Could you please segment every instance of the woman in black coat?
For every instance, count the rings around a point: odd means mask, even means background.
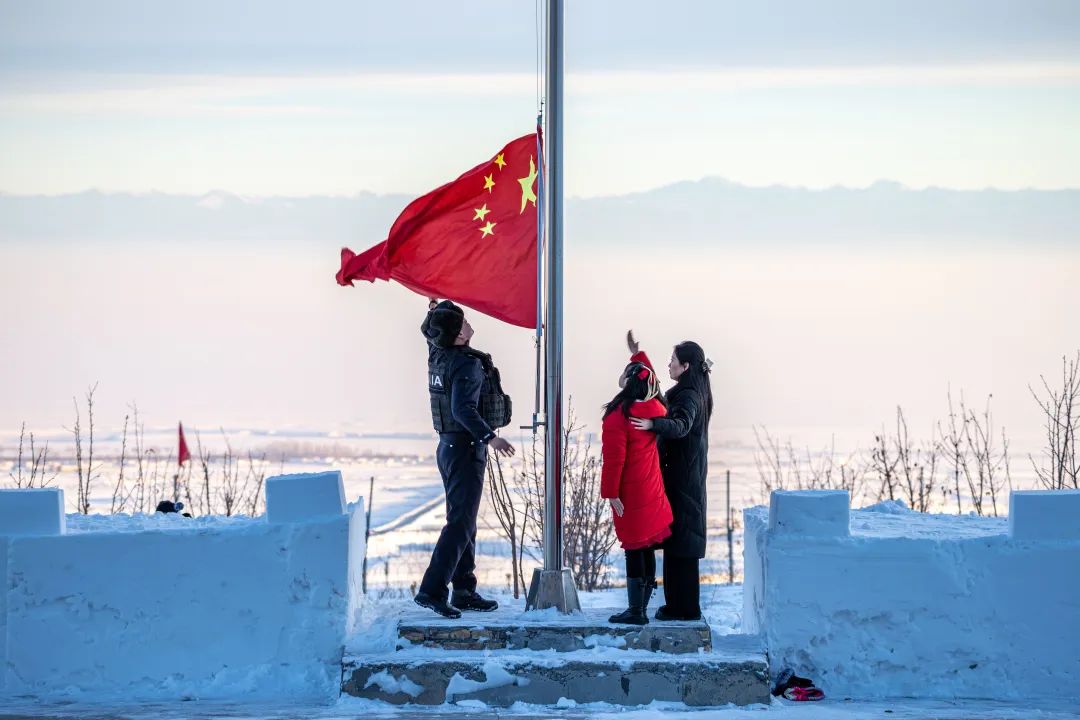
[[[706,536],[706,487],[708,444],[708,427],[713,407],[710,377],[711,363],[698,343],[687,341],[675,346],[668,368],[670,377],[677,383],[667,394],[668,413],[667,417],[650,419],[634,418],[630,420],[638,429],[656,432],[660,443],[660,458],[665,487],[674,517],[671,537],[664,543],[663,574],[665,603],[655,614],[659,620],[692,620],[700,618],[699,560],[705,557]],[[628,333],[628,342],[633,352],[638,345]]]

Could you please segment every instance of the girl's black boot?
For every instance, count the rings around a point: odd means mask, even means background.
[[[649,622],[644,610],[647,590],[647,581],[643,578],[628,578],[627,583],[628,609],[623,612],[609,617],[609,622],[621,624],[645,625]]]

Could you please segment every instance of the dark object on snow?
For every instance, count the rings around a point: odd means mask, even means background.
[[[650,585],[647,578],[627,578],[628,609],[620,613],[615,614],[609,617],[609,622],[616,624],[647,625],[649,621],[645,611],[651,590]]]
[[[453,345],[465,324],[463,310],[445,300],[430,311],[421,328],[428,341],[428,385],[433,425],[439,436],[436,458],[446,497],[445,524],[436,543],[416,597],[418,603],[446,617],[459,617],[461,613],[448,602],[448,584],[466,603],[476,591],[475,546],[478,510],[480,506],[488,456],[488,443],[496,439],[495,429],[509,424],[512,407],[509,396],[502,393],[500,374],[489,356],[467,345]],[[473,605],[485,605],[488,601],[475,601]]]
[[[492,612],[498,608],[498,603],[493,600],[486,599],[474,590],[459,590],[455,589],[451,595],[451,604],[459,610],[467,611]]]
[[[425,608],[430,609],[442,616],[451,619],[457,619],[461,617],[461,612],[447,603],[446,599],[435,597],[425,592],[419,591],[414,598],[414,602],[418,605]]]
[[[797,687],[804,688],[813,687],[813,681],[809,679],[796,676],[791,668],[785,668],[780,671],[772,692],[773,696],[781,696],[785,690],[791,687]]]
[[[679,613],[671,609],[670,605],[663,605],[659,607],[654,615],[655,619],[661,621],[700,621],[702,617],[701,613]]]
[[[815,687],[812,680],[798,676],[789,668],[784,668],[779,674],[772,692],[773,696],[781,696],[794,701],[816,701],[824,698],[824,693],[819,689]]]
[[[660,437],[659,452],[664,483],[674,516],[672,536],[664,542],[665,562],[668,555],[699,559],[704,557],[707,533],[705,513],[709,415],[706,401],[698,389],[681,380],[667,394],[668,416],[653,419],[653,431]]]
[[[418,598],[422,595],[439,601],[442,606],[449,607],[447,586],[452,583],[455,591],[475,590],[477,582],[475,575],[475,541],[478,511],[481,501],[487,456],[487,443],[475,440],[466,433],[442,433],[436,453],[438,467],[442,476],[446,497],[445,525],[432,552],[431,560],[420,584]],[[441,614],[446,614],[436,608],[432,608]]]
[[[704,558],[707,534],[706,511],[706,482],[708,459],[708,425],[711,418],[712,401],[707,362],[701,349],[696,343],[686,342],[675,347],[676,359],[690,364],[667,395],[668,412],[667,417],[653,419],[653,430],[659,438],[659,452],[665,489],[673,512],[672,534],[664,543],[664,610],[667,617],[692,618],[700,616],[699,559]]]
[[[167,514],[172,513],[179,513],[183,510],[184,506],[183,502],[163,500],[157,504],[155,512]],[[184,518],[185,517],[191,518],[191,513],[183,513]]]
[[[665,604],[657,611],[656,618],[660,620],[682,620],[687,621],[701,619],[700,600],[700,578],[699,559],[695,557],[682,557],[674,554],[664,544],[665,551],[663,567],[664,594]]]

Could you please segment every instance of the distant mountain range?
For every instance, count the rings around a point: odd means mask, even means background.
[[[817,243],[914,244],[920,243],[1080,245],[1080,190],[965,191],[931,188],[916,191],[892,182],[879,182],[865,189],[835,188],[820,190],[780,186],[750,187],[712,178],[629,195],[568,200],[566,219],[568,238],[592,247],[645,243],[691,247],[712,246],[734,247],[783,246]],[[408,196],[361,193],[348,197],[321,196],[249,198],[217,190],[201,196],[88,192],[57,196],[0,195],[0,241],[75,242],[98,241],[188,241],[235,245],[266,243],[296,249],[345,245],[362,248],[382,240],[399,211],[412,199]]]

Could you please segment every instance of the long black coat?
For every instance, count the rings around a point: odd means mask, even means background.
[[[668,416],[653,420],[653,429],[660,439],[660,461],[665,487],[674,517],[671,536],[663,545],[665,552],[676,556],[704,558],[706,542],[706,488],[709,415],[705,400],[696,388],[678,384],[667,393]]]

